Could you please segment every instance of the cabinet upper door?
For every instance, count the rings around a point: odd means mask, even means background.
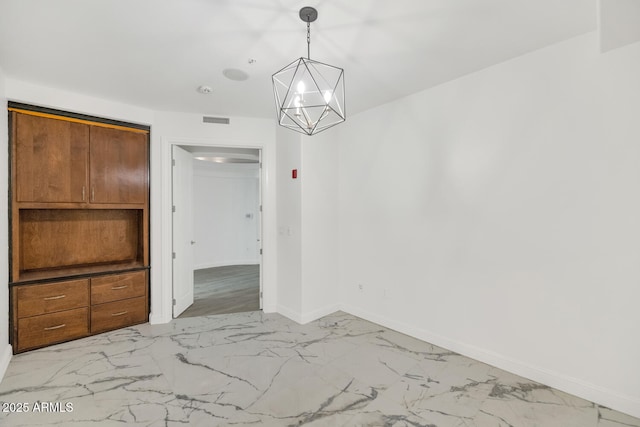
[[[130,204],[146,203],[148,191],[148,141],[146,133],[108,128],[96,126],[91,126],[90,137],[90,167],[91,203]]]
[[[83,202],[88,196],[87,177],[87,165],[89,148],[89,125],[24,114],[16,113],[16,119],[14,123],[16,127],[15,137],[16,198],[17,202]]]

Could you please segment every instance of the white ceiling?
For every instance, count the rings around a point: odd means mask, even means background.
[[[8,77],[159,110],[262,117],[276,117],[270,79],[273,73],[300,56],[306,56],[306,26],[297,15],[302,6],[316,6],[320,17],[311,27],[311,58],[345,69],[348,114],[352,114],[420,90],[425,89],[531,51],[596,29],[596,0],[186,0],[0,0],[0,66]],[[227,80],[221,72],[228,68],[241,69],[250,75],[245,82]],[[212,86],[213,94],[200,95],[195,89],[201,85]]]

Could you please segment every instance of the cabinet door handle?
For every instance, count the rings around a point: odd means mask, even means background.
[[[66,326],[66,324],[60,324],[60,325],[49,327],[45,327],[44,330],[47,331],[54,330],[62,328]]]
[[[117,290],[124,289],[128,287],[128,285],[124,285],[120,286],[114,286],[110,289],[113,290]]]
[[[120,316],[124,315],[128,313],[128,311],[121,311],[123,312],[113,313],[110,315],[113,317]]]
[[[85,201],[85,186],[83,186],[82,189],[82,201]]]
[[[91,189],[91,201],[95,201],[95,186],[92,186]]]
[[[51,300],[56,300],[61,299],[66,297],[66,295],[64,294],[56,296],[42,298],[46,301]]]

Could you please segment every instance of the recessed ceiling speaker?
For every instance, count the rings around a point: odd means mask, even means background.
[[[245,72],[241,70],[237,69],[226,69],[221,73],[227,78],[234,81],[244,81],[248,79],[249,75]]]

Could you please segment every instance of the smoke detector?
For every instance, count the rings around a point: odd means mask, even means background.
[[[202,94],[210,94],[214,91],[213,90],[210,86],[202,85],[197,88],[197,91]]]

